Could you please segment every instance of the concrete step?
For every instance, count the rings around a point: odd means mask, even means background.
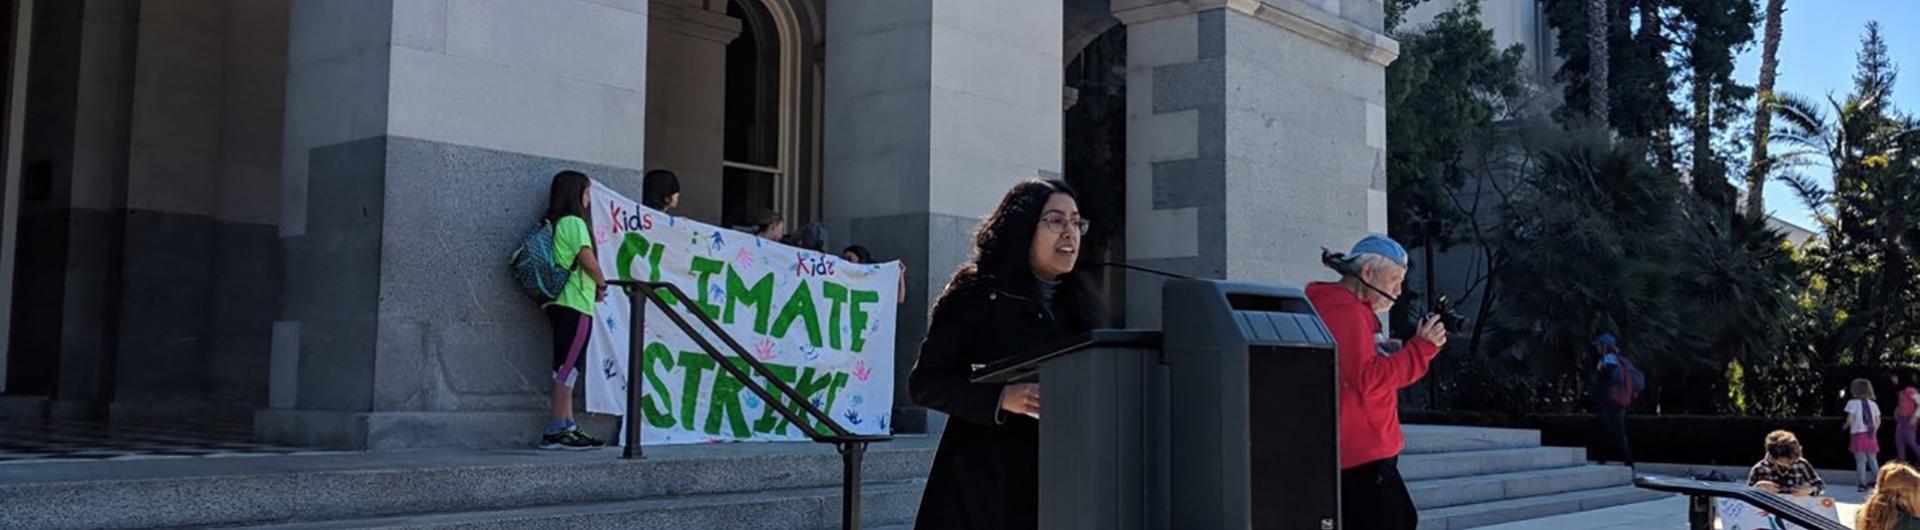
[[[769,492],[825,487],[837,493],[841,480],[841,459],[832,447],[808,443],[767,443],[648,448],[646,460],[620,460],[617,448],[577,454],[532,451],[364,453],[337,455],[7,465],[0,467],[0,528],[60,529],[230,525],[368,518],[417,514],[450,514],[547,506],[611,503],[714,494]],[[863,465],[863,483],[898,483],[924,479],[932,461],[935,439],[908,438],[872,446]]]
[[[1404,455],[1399,462],[1399,469],[1406,480],[1415,481],[1502,473],[1541,469],[1552,469],[1578,466],[1586,464],[1586,451],[1582,448],[1550,447],[1418,454]]]
[[[1537,470],[1412,482],[1407,485],[1416,506],[1428,509],[1606,488],[1631,484],[1632,472],[1627,467],[1595,466]]]
[[[1516,521],[1540,518],[1662,499],[1670,495],[1629,486],[1614,487],[1448,507],[1421,511],[1420,515],[1419,530],[1460,530]],[[1684,519],[1684,513],[1675,513],[1676,518]]]
[[[452,513],[249,526],[237,527],[253,530],[334,530],[357,529],[425,530],[484,529],[490,530],[605,529],[721,528],[747,530],[788,530],[840,528],[841,502],[840,488],[804,488],[774,491],[719,494]],[[867,485],[862,496],[863,525],[910,525],[925,485],[921,480]]]
[[[1407,444],[1402,454],[1424,454],[1453,452],[1532,448],[1541,446],[1540,432],[1530,430],[1423,425],[1404,425],[1402,431]]]

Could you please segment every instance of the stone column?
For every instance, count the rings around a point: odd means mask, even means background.
[[[1013,183],[1030,177],[1058,177],[1062,154],[1062,6],[1060,0],[834,0],[827,30],[824,154],[824,208],[831,232],[848,243],[868,245],[879,259],[903,259],[908,265],[908,300],[899,313],[895,382],[896,429],[911,433],[926,426],[905,385],[926,328],[926,309],[971,250],[970,232]]]
[[[726,14],[727,2],[696,0],[654,0],[647,42],[649,53],[644,63],[649,75],[647,90],[648,114],[646,124],[647,137],[654,139],[645,146],[648,169],[659,168],[674,170],[683,184],[679,214],[717,225],[721,223],[724,182],[722,170],[724,151],[727,46],[740,34],[743,22]]]
[[[295,0],[292,8],[280,230],[284,284],[280,318],[274,325],[271,406],[256,415],[259,436],[277,442],[371,449],[525,446],[538,431],[551,389],[549,325],[502,271],[507,256],[542,213],[551,176],[561,169],[578,169],[620,191],[637,197],[644,144],[648,19],[647,0],[350,0]]]
[[[1129,25],[1127,178],[1128,260],[1133,263],[1197,276],[1296,286],[1333,276],[1317,263],[1320,247],[1344,249],[1366,233],[1386,230],[1384,67],[1398,55],[1398,43],[1382,34],[1383,11],[1378,0],[1114,0],[1115,15]],[[1136,275],[1128,283],[1129,326],[1158,326],[1160,280]]]
[[[53,396],[51,411],[55,417],[97,419],[104,416],[112,390],[120,260],[120,241],[125,222],[127,116],[124,108],[131,98],[134,59],[130,54],[138,13],[134,2],[97,0],[85,2],[35,2],[36,25],[30,63],[35,73],[27,80],[28,104],[19,109],[25,122],[22,138],[23,175],[16,276],[9,279],[14,289],[11,363],[26,370],[10,373],[9,393]]]
[[[139,3],[139,25],[127,151],[124,242],[119,299],[119,337],[112,418],[138,420],[247,422],[267,397],[267,352],[277,298],[275,263],[278,178],[288,4],[286,0],[183,0]]]

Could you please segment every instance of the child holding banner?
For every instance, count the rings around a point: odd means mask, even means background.
[[[553,176],[545,219],[554,226],[554,261],[558,266],[572,271],[560,295],[542,306],[553,328],[553,382],[551,415],[538,447],[550,450],[583,450],[603,447],[604,443],[579,430],[573,417],[572,388],[579,378],[577,369],[591,334],[595,304],[605,297],[607,284],[596,258],[590,222],[591,180],[579,171],[565,170]]]

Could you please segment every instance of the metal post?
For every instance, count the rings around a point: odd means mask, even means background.
[[[1689,501],[1689,521],[1691,530],[1712,530],[1713,508],[1712,498],[1704,495],[1691,495]]]
[[[647,297],[634,288],[628,288],[627,293],[630,300],[629,347],[627,354],[627,392],[625,422],[625,435],[622,458],[627,459],[642,458],[641,440],[642,418],[645,413],[641,399],[642,380],[640,376],[643,366],[643,354],[645,347],[645,310]]]
[[[861,471],[863,455],[867,445],[867,442],[845,442],[840,448],[843,458],[843,530],[859,530],[861,526]]]

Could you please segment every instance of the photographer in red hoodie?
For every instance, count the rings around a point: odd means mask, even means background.
[[[1401,245],[1382,235],[1370,235],[1357,243],[1347,255],[1329,255],[1326,263],[1343,275],[1338,283],[1313,282],[1305,289],[1308,298],[1334,337],[1339,355],[1340,406],[1339,435],[1342,510],[1345,528],[1376,530],[1415,529],[1419,518],[1397,466],[1397,458],[1404,445],[1397,409],[1397,391],[1420,379],[1447,339],[1447,331],[1437,315],[1424,317],[1415,336],[1396,349],[1382,349],[1382,324],[1376,313],[1390,309],[1400,294],[1407,270],[1407,253]]]

